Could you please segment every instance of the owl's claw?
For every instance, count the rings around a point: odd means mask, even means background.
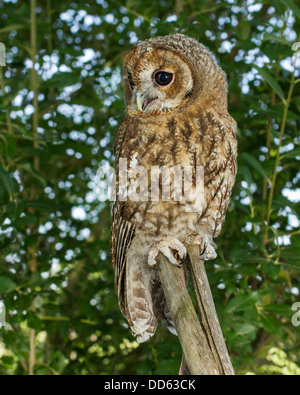
[[[185,246],[178,240],[174,238],[169,237],[150,250],[148,257],[148,264],[152,267],[156,265],[156,259],[159,253],[161,253],[168,259],[170,263],[176,265],[174,266],[180,267],[180,263],[185,259],[187,255],[187,251]],[[175,251],[178,256],[177,258],[171,250]]]
[[[199,245],[200,249],[201,258],[205,261],[208,260],[212,260],[216,258],[217,256],[215,249],[217,247],[216,244],[209,238],[210,237],[197,235],[198,236],[190,236],[187,241],[188,246],[189,245]]]

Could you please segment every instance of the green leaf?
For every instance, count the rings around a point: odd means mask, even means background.
[[[4,143],[6,154],[11,158],[14,156],[17,150],[17,147],[16,142],[13,136],[0,134],[0,138]]]
[[[236,335],[244,336],[247,335],[253,334],[257,332],[257,328],[253,325],[249,323],[244,323],[242,324],[237,324],[235,327]]]
[[[91,151],[90,147],[84,144],[75,142],[73,141],[69,141],[67,145],[67,147],[72,149],[76,152],[80,152],[85,158],[92,158],[93,156],[93,155]]]
[[[0,276],[0,294],[3,293],[8,293],[13,291],[17,286],[11,279],[5,276]]]
[[[262,265],[262,269],[263,273],[269,276],[272,280],[276,280],[279,277],[280,273],[280,266],[275,264],[271,262],[267,262],[269,263],[263,263]]]
[[[247,153],[243,153],[242,156],[247,162],[263,176],[263,178],[269,180],[269,178],[267,174],[263,168],[260,162],[253,156]]]
[[[65,87],[74,85],[79,82],[81,82],[80,80],[80,76],[77,74],[69,72],[61,72],[56,74],[49,80],[43,82],[43,86],[48,87],[54,86],[60,88],[60,89]]]
[[[276,335],[280,335],[281,333],[282,326],[280,322],[271,316],[266,314],[261,314],[260,317],[263,327],[268,333]]]
[[[14,105],[8,105],[0,104],[0,111],[8,111],[6,110],[13,111],[22,110],[22,107],[12,106]]]
[[[28,26],[17,24],[12,24],[14,25],[9,25],[4,27],[0,29],[0,34],[7,32],[10,32],[14,30],[26,29],[27,27]]]
[[[251,173],[248,166],[244,166],[243,165],[239,166],[239,173],[243,175],[244,180],[249,184],[247,185],[251,185],[253,181]]]
[[[269,305],[263,306],[263,311],[267,312],[268,313],[274,314],[282,316],[289,317],[292,315],[291,308],[292,307],[284,304],[271,304]]]
[[[249,40],[249,39],[251,35],[251,24],[248,22],[242,22],[239,24],[239,28],[236,32],[237,36],[240,40]]]
[[[300,18],[300,10],[298,6],[291,0],[280,0],[281,3],[284,4],[284,5],[292,10],[294,14],[294,16],[298,16],[296,17]]]
[[[227,307],[227,312],[230,314],[234,312],[238,312],[246,310],[253,307],[256,303],[258,300],[258,294],[255,292],[245,295],[240,295],[231,300]]]
[[[252,233],[251,232],[248,236],[249,240],[254,246],[262,251],[264,251],[264,245],[262,239],[260,235],[256,235]]]
[[[25,163],[20,166],[20,167],[31,174],[31,175],[39,181],[45,188],[47,185],[47,183],[45,179],[33,168],[32,164],[28,163]]]
[[[284,103],[286,102],[283,90],[282,89],[278,83],[269,73],[266,69],[262,68],[257,67],[259,66],[254,65],[253,66],[259,73],[263,79],[273,90],[279,96],[283,102]]]
[[[6,191],[9,197],[11,200],[14,192],[14,185],[12,180],[11,179],[9,174],[4,170],[0,167],[0,186],[2,183],[2,185]]]
[[[268,41],[273,40],[271,41],[275,41],[281,44],[285,45],[289,47],[291,47],[291,43],[288,41],[282,38],[269,33],[265,33],[263,37],[263,40]]]
[[[300,264],[299,260],[300,252],[300,248],[298,247],[287,247],[281,249],[281,259],[284,260],[285,265],[287,266],[291,264],[292,263],[299,266],[299,270],[300,268]]]
[[[297,148],[293,149],[293,150],[286,153],[282,154],[282,158],[294,158],[298,156],[300,156],[300,148]]]
[[[26,207],[32,207],[38,210],[45,211],[54,212],[59,209],[58,208],[58,207],[53,200],[47,199],[38,199],[40,200],[30,201],[26,202]]]
[[[25,216],[20,218],[14,221],[14,226],[18,228],[19,227],[26,226],[26,227],[30,225],[38,223],[38,218],[36,216],[32,215],[27,215]]]

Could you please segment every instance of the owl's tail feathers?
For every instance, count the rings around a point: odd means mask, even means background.
[[[177,336],[177,333],[167,305],[166,299],[160,281],[155,281],[152,286],[152,293],[153,303],[155,315],[159,319],[160,323],[168,328],[168,329],[172,334]]]
[[[134,336],[136,336],[137,341],[140,343],[144,342],[154,335],[157,327],[157,320],[154,314],[150,286],[150,279],[147,273],[142,273],[140,264],[135,265],[134,262],[127,263],[126,266],[125,295],[125,314]]]

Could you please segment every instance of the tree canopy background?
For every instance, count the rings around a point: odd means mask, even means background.
[[[300,212],[300,166],[299,118],[300,102],[299,67],[291,45],[300,41],[300,8],[291,0],[176,0],[93,0],[89,1],[51,0],[0,0],[0,41],[7,46],[7,67],[0,67],[0,297],[6,307],[7,327],[0,329],[0,374],[176,374],[182,358],[178,339],[161,327],[150,342],[140,345],[134,340],[118,308],[109,253],[110,215],[109,203],[98,200],[99,179],[97,169],[107,163],[113,165],[112,145],[117,129],[124,115],[123,90],[121,75],[122,57],[134,42],[153,36],[180,32],[196,38],[212,51],[227,74],[229,83],[229,110],[238,123],[239,153],[239,173],[223,232],[218,240],[218,258],[206,265],[224,335],[237,373],[300,374],[300,329],[292,325],[292,305],[299,300],[300,260],[299,218]]]

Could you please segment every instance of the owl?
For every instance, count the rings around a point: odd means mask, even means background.
[[[187,245],[199,245],[199,259],[212,261],[216,256],[216,246],[213,239],[219,235],[226,213],[235,179],[237,168],[236,160],[237,156],[236,123],[228,113],[226,75],[207,48],[194,39],[181,34],[173,34],[137,43],[124,58],[124,76],[126,111],[125,118],[118,131],[114,146],[116,162],[116,196],[112,209],[111,250],[116,286],[120,308],[138,342],[145,342],[154,334],[158,324],[164,324],[172,333],[176,333],[167,305],[156,267],[159,252],[169,259],[170,264],[182,265],[187,256]]]

